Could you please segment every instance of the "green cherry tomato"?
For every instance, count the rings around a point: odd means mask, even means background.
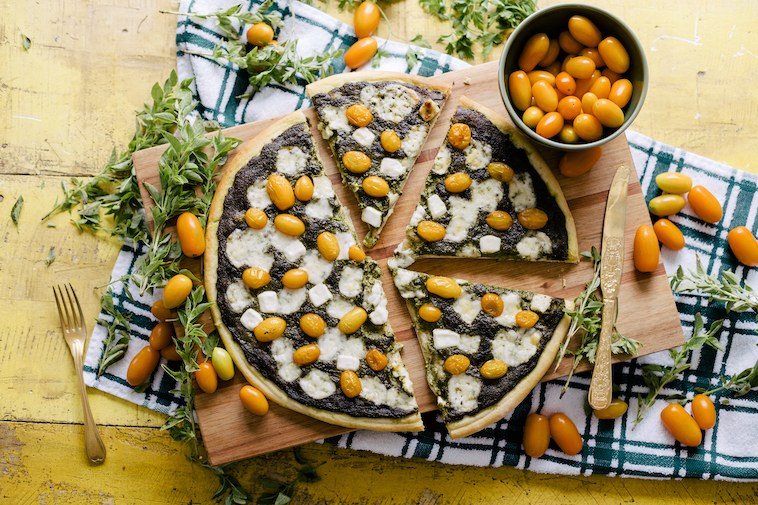
[[[664,425],[677,441],[686,446],[693,447],[700,445],[702,438],[702,434],[701,429],[693,417],[679,404],[673,403],[665,407],[661,413],[661,419]]]
[[[223,347],[215,347],[212,353],[212,357],[211,357],[213,365],[220,379],[224,381],[230,380],[234,375],[234,367],[232,359],[229,353]]]

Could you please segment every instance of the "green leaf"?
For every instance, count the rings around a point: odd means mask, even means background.
[[[32,44],[32,42],[30,38],[22,33],[21,32],[22,44],[23,48],[28,52]]]
[[[17,200],[13,206],[11,210],[11,218],[12,222],[16,225],[18,232],[18,227],[21,211],[23,207],[24,201],[23,196],[19,196]]]
[[[55,261],[56,257],[56,255],[55,246],[51,246],[48,254],[46,258],[46,265],[49,266]]]

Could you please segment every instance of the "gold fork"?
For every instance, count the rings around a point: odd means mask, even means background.
[[[82,363],[84,348],[87,332],[80,303],[71,285],[53,287],[55,297],[64,336],[73,357],[77,374],[79,388],[84,414],[84,426],[86,454],[92,463],[99,464],[103,462],[106,454],[106,450],[92,415],[83,378]]]

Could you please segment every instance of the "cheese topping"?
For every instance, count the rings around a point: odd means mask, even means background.
[[[320,175],[312,178],[314,188],[313,199],[324,199],[333,198],[335,195],[330,179],[325,175]]]
[[[332,299],[332,294],[327,286],[323,283],[319,283],[309,290],[308,295],[310,300],[314,306],[319,307],[324,304],[328,301]]]
[[[355,307],[352,302],[338,295],[336,295],[330,303],[326,306],[326,310],[329,315],[337,319],[340,319],[347,313]]]
[[[239,281],[229,285],[226,291],[226,297],[233,311],[239,313],[243,311],[247,306],[253,303],[253,299],[249,292],[249,291],[242,281]]]
[[[413,127],[401,141],[401,147],[408,158],[415,158],[419,153],[424,143],[428,130],[428,124],[421,124]]]
[[[411,111],[419,99],[418,95],[412,90],[404,86],[397,84],[390,84],[380,88],[370,85],[366,86],[361,90],[360,97],[361,102],[370,110],[381,118],[389,121],[398,122],[402,121]]]
[[[358,370],[360,364],[360,360],[352,356],[342,355],[338,355],[336,362],[336,368],[339,370],[350,370],[354,371]]]
[[[340,130],[349,131],[350,129],[346,114],[346,108],[341,108],[330,105],[326,105],[321,111],[321,115],[322,121],[319,121],[318,127],[321,132],[324,139],[328,139],[334,134],[336,130]]]
[[[471,195],[471,200],[455,195],[451,196],[449,200],[449,211],[452,217],[446,231],[445,240],[460,242],[467,238],[469,229],[478,222],[479,211],[491,212],[495,210],[503,195],[502,183],[493,179],[487,179],[481,182],[473,182],[470,187]]]
[[[327,199],[320,198],[316,199],[312,199],[305,207],[305,212],[307,216],[317,219],[331,219],[333,215],[334,209]]]
[[[317,400],[323,399],[330,396],[336,392],[336,386],[327,373],[317,369],[314,369],[300,379],[299,384],[304,392],[311,397]]]
[[[464,412],[468,412],[477,408],[478,404],[478,399],[482,385],[481,381],[471,376],[464,374],[452,376],[448,382],[448,389],[449,393],[448,400],[453,410]]]
[[[240,319],[241,324],[248,330],[252,331],[263,321],[263,317],[256,311],[252,309],[247,309],[243,314]]]
[[[443,174],[447,172],[452,162],[452,157],[450,152],[445,143],[440,148],[437,154],[432,168],[432,172],[436,174]]]
[[[532,340],[532,336],[536,333],[541,333],[533,328],[528,329],[504,329],[497,333],[491,344],[491,348],[494,358],[503,361],[510,367],[514,367],[526,362],[537,352],[537,346]]]
[[[392,158],[383,158],[380,165],[380,172],[388,177],[395,178],[399,177],[405,173],[406,169],[400,161],[396,159]]]
[[[464,290],[461,295],[457,298],[453,304],[453,309],[458,313],[465,324],[471,325],[481,310],[481,300],[470,292]]]
[[[492,158],[492,147],[488,144],[475,139],[472,139],[471,143],[463,151],[466,157],[466,163],[470,170],[477,170],[486,167],[490,162]]]
[[[318,340],[318,345],[320,349],[319,361],[330,361],[334,360],[343,348],[347,338],[336,328],[327,328],[325,332]]]
[[[499,237],[492,235],[486,235],[481,237],[479,241],[480,245],[480,249],[482,253],[495,253],[500,251],[501,244],[501,240]]]
[[[359,268],[350,266],[346,266],[342,271],[339,283],[339,290],[342,295],[349,298],[355,298],[363,289],[362,283],[363,277],[363,271]]]
[[[375,138],[375,134],[365,127],[362,127],[355,130],[352,135],[353,139],[360,145],[364,147],[369,147],[372,145]]]
[[[435,328],[433,331],[433,342],[436,349],[442,349],[459,345],[461,338],[459,334],[451,330]]]
[[[434,194],[427,199],[427,206],[430,214],[433,219],[439,219],[447,213],[447,208],[445,204],[438,194]]]
[[[517,213],[527,208],[533,208],[537,206],[537,201],[531,177],[528,173],[516,173],[513,178],[508,184],[508,194],[515,212]]]
[[[226,243],[226,255],[232,265],[238,268],[245,268],[253,266],[260,268],[268,273],[273,265],[274,257],[267,252],[271,244],[270,237],[270,229],[256,230],[249,228],[244,230],[238,229],[234,230],[227,238]]]
[[[288,175],[292,175],[296,173],[301,172],[305,169],[307,161],[307,157],[303,151],[298,147],[284,147],[278,151],[275,165],[277,171]]]
[[[255,183],[248,187],[247,194],[247,198],[251,208],[258,208],[262,210],[272,204],[266,188],[267,183],[267,179],[263,179],[255,182]]]
[[[380,211],[373,207],[367,206],[362,213],[361,219],[368,224],[376,228],[380,227],[382,223],[382,215]]]
[[[284,288],[280,291],[278,299],[279,305],[278,312],[286,315],[291,314],[299,310],[305,301],[307,295],[307,291],[305,288],[295,289]]]
[[[275,291],[264,291],[258,295],[258,299],[261,312],[266,313],[274,313],[278,311],[279,306],[277,294]]]
[[[299,267],[302,270],[306,271],[308,274],[308,281],[312,284],[318,284],[323,282],[331,274],[333,263],[325,260],[321,254],[316,250],[311,250],[306,253],[303,258]]]
[[[516,245],[516,249],[519,255],[529,259],[535,260],[544,255],[552,253],[552,244],[548,236],[543,232],[535,232],[530,230]]]
[[[552,299],[551,297],[546,295],[540,294],[535,294],[532,299],[530,306],[532,311],[543,313],[547,311],[551,305]]]

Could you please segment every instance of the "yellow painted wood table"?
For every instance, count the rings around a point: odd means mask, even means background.
[[[0,325],[0,503],[121,504],[208,503],[218,484],[211,472],[185,460],[183,446],[159,430],[164,416],[91,389],[88,393],[108,451],[106,463],[89,467],[83,449],[82,415],[72,360],[61,334],[50,285],[71,281],[80,293],[87,322],[98,314],[99,298],[95,288],[106,283],[120,246],[115,239],[78,232],[65,213],[52,218],[53,228],[40,223],[40,218],[55,204],[63,178],[92,176],[101,170],[114,147],[122,149],[132,136],[133,111],[141,107],[155,81],[163,82],[175,65],[174,18],[157,11],[176,9],[176,3],[165,0],[131,0],[127,2],[61,0],[54,2],[16,0],[0,6],[0,212],[0,299],[4,312]],[[625,19],[639,37],[647,53],[652,76],[647,101],[633,128],[654,138],[741,169],[758,172],[752,157],[758,149],[758,95],[750,92],[758,56],[758,35],[753,26],[758,14],[758,4],[752,0],[719,1],[715,0],[592,0]],[[451,503],[664,503],[756,503],[758,485],[693,481],[651,481],[602,477],[566,477],[541,475],[509,468],[469,468],[387,457],[310,443],[303,448],[303,456],[320,465],[321,482],[300,485],[292,503],[446,504]],[[259,478],[293,479],[295,464],[290,450],[242,461],[233,472],[254,498],[263,491]],[[384,5],[395,33],[408,39],[421,32],[431,41],[448,32],[449,25],[435,21],[421,11],[417,0],[403,0]],[[23,194],[25,202],[18,229],[9,220],[12,204]],[[351,13],[339,13],[333,0],[327,11],[349,22]],[[52,245],[58,257],[50,267],[44,261]],[[31,39],[31,48],[23,49],[22,33]],[[383,21],[379,35],[388,33]],[[540,1],[542,7],[556,2]]]

